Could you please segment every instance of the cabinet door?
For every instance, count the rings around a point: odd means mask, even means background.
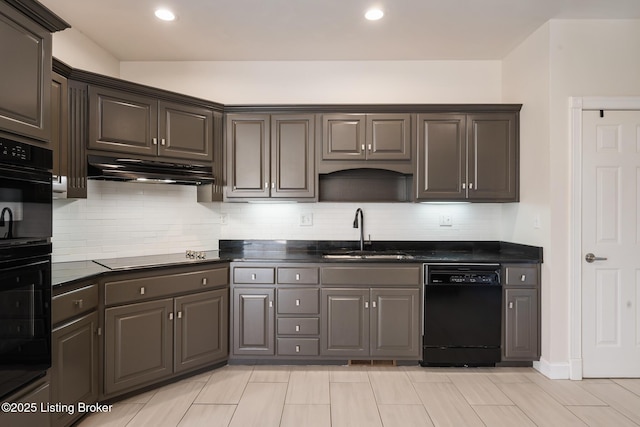
[[[204,108],[174,103],[159,102],[158,108],[159,114],[159,155],[167,157],[196,160],[209,162],[213,160],[213,111]]]
[[[465,115],[455,114],[423,114],[418,116],[417,179],[417,200],[460,200],[466,198],[466,189],[463,189],[463,185],[466,181],[466,140]]]
[[[124,92],[91,86],[89,90],[89,137],[88,148],[98,150],[156,156],[158,151],[158,109],[157,100]]]
[[[51,88],[51,148],[53,152],[53,165],[52,174],[59,177],[67,176],[68,164],[68,123],[68,87],[66,78],[56,73],[52,73]]]
[[[505,291],[505,309],[504,326],[505,330],[504,341],[504,360],[509,360],[530,361],[539,359],[539,330],[538,307],[538,295],[536,289],[515,289],[507,288]]]
[[[111,394],[142,385],[169,376],[173,370],[173,321],[169,318],[173,308],[173,299],[162,299],[162,300],[133,304],[105,309],[105,365],[104,382],[105,394]]]
[[[274,298],[274,290],[272,286],[263,288],[235,288],[233,294],[234,307],[233,320],[233,331],[234,335],[233,352],[237,355],[274,355],[275,344],[274,319],[275,310],[273,306]]]
[[[365,115],[359,114],[325,114],[322,119],[323,127],[323,149],[322,160],[365,160],[366,156],[365,137]]]
[[[50,413],[40,410],[41,407],[45,407],[52,402],[50,392],[50,386],[49,381],[43,382],[39,382],[34,386],[28,386],[28,388],[34,387],[23,395],[12,395],[2,402],[10,402],[23,403],[27,405],[35,405],[36,410],[32,412],[21,412],[23,411],[10,412],[0,411],[0,425],[11,427],[49,427],[51,424],[51,418]]]
[[[371,289],[371,356],[402,357],[420,357],[420,333],[419,312],[420,302],[418,289]]]
[[[74,405],[79,402],[90,404],[96,402],[98,398],[98,342],[97,338],[98,318],[97,311],[85,316],[54,330],[52,334],[52,363],[51,392],[52,402],[68,405]],[[83,414],[74,413],[70,415],[66,412],[52,413],[52,425],[57,426],[66,426]]]
[[[52,38],[50,32],[32,21],[11,7],[3,1],[0,5],[0,39],[2,43],[2,57],[3,65],[0,69],[0,128],[9,132],[48,142],[51,136],[50,120],[51,66]]]
[[[313,198],[315,194],[316,179],[314,154],[315,146],[314,115],[276,115],[271,117],[271,197],[278,198]]]
[[[516,114],[503,113],[505,114],[477,114],[469,115],[467,120],[468,134],[468,198],[474,200],[501,201],[518,201],[517,174],[518,150],[516,122]]]
[[[366,118],[366,156],[368,160],[411,160],[411,114],[368,114]]]
[[[175,337],[175,373],[218,361],[226,360],[228,352],[228,320],[228,289],[222,289],[181,297],[175,299],[176,324]]]
[[[369,355],[369,326],[370,322],[369,289],[338,289],[326,288],[322,290],[321,327],[321,355],[325,356],[342,358],[347,357],[364,357]]]
[[[227,186],[226,197],[231,198],[254,197],[269,197],[270,192],[269,149],[268,139],[269,135],[269,115],[252,115],[232,114],[227,117],[226,133],[227,165]]]

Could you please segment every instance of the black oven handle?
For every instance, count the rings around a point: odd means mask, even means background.
[[[16,168],[6,165],[2,165],[0,168],[0,177],[3,179],[8,179],[20,181],[41,183],[44,184],[51,184],[52,175],[51,172],[43,170],[28,169],[22,168]]]

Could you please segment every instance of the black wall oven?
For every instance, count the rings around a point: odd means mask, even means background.
[[[0,138],[0,399],[10,394],[36,379],[45,375],[51,364],[51,246],[52,222],[51,179],[52,155],[50,150]]]

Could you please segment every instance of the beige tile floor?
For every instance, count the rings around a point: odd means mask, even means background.
[[[331,426],[335,427],[488,426],[558,426],[640,426],[640,379],[550,380],[530,368],[477,368],[473,369],[357,366],[227,366],[115,403],[110,413],[92,415],[81,421],[80,427],[105,426],[230,427],[312,427]]]

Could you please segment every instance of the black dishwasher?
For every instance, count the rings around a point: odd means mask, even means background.
[[[498,264],[425,264],[423,358],[421,366],[494,366],[501,358],[501,320],[502,290],[500,280],[500,268]]]

